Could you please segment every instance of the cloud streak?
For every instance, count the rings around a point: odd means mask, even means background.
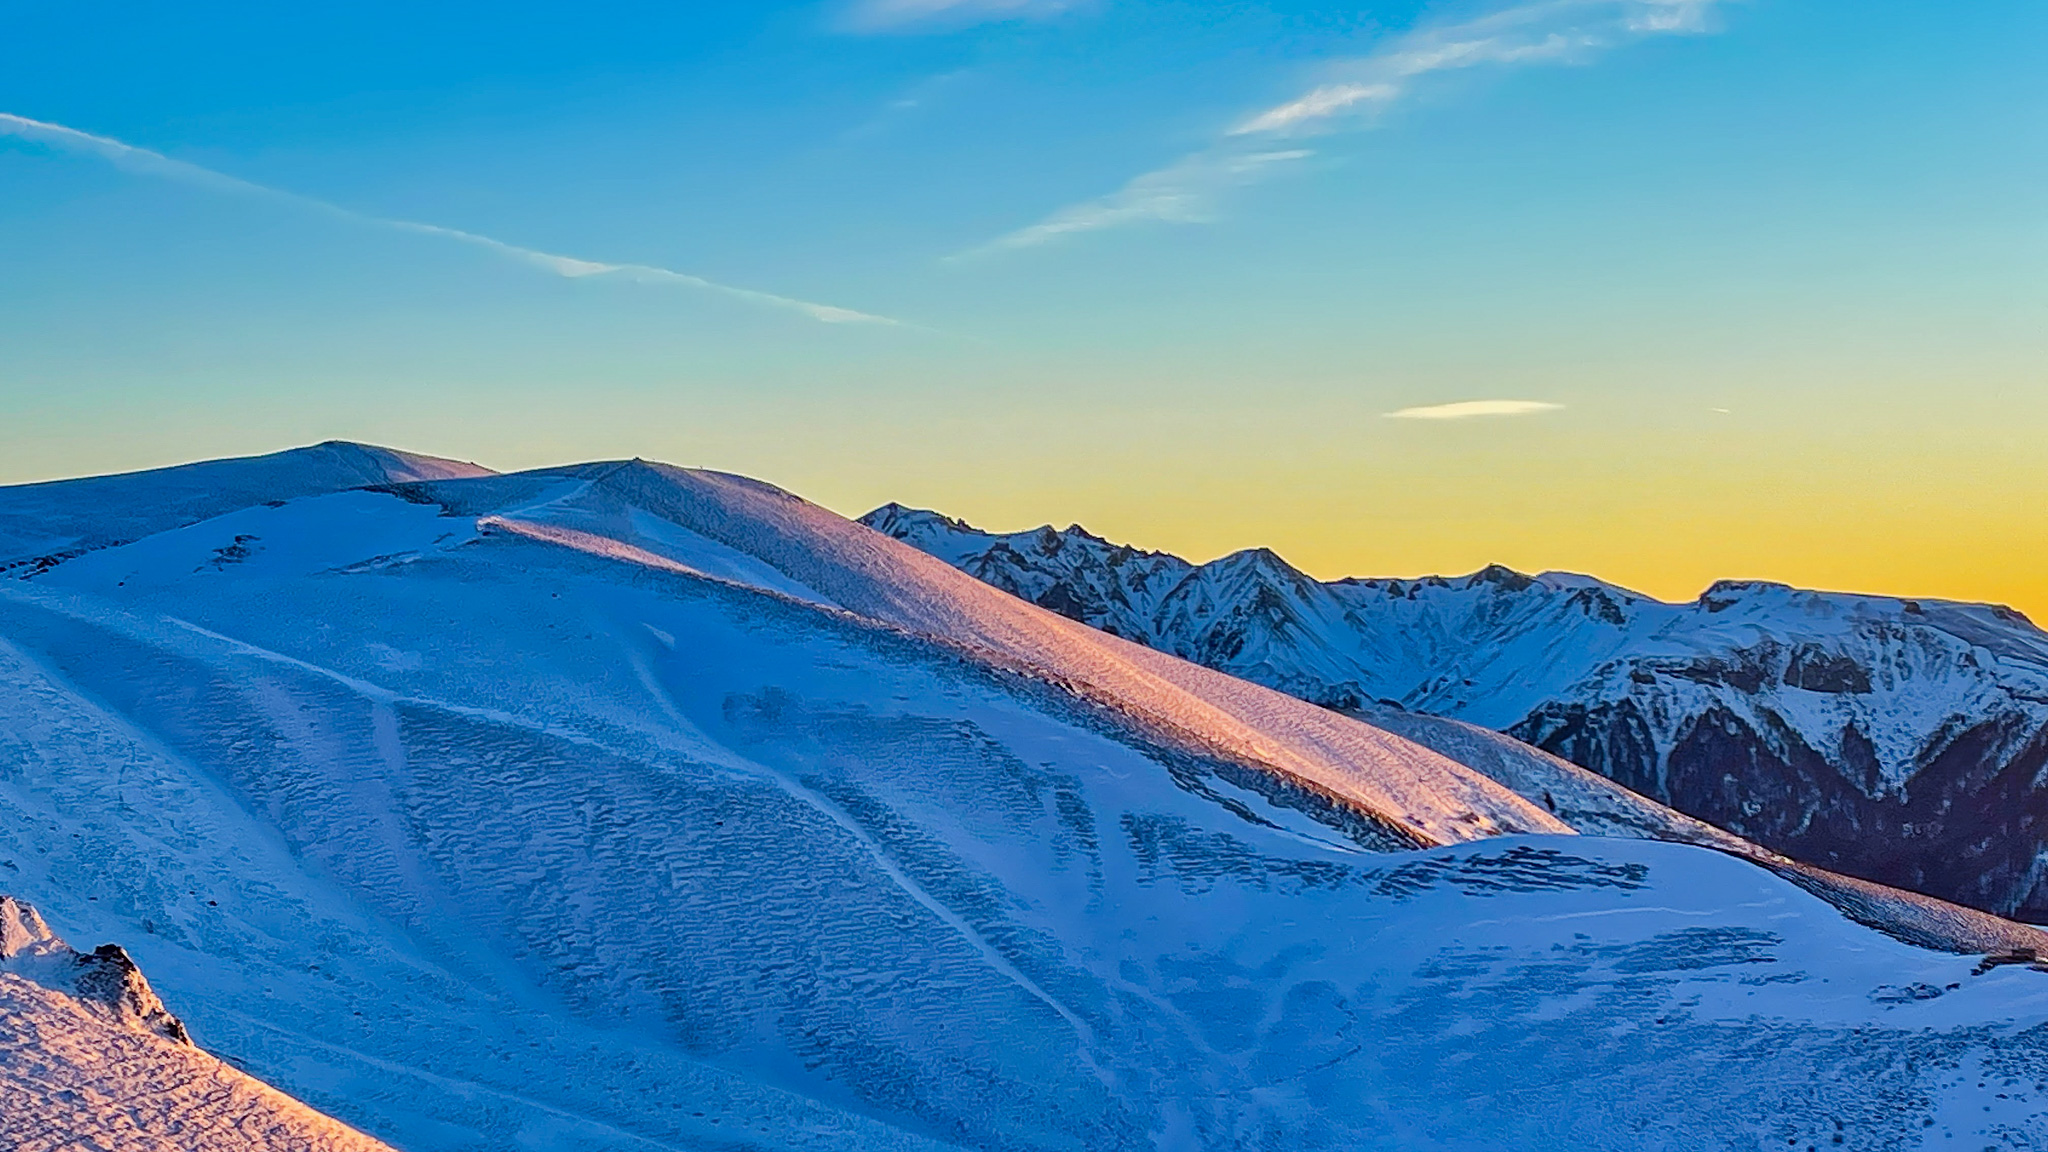
[[[607,277],[641,283],[689,287],[772,308],[793,311],[825,324],[863,323],[897,326],[899,321],[859,311],[720,283],[704,278],[651,265],[593,261],[536,250],[453,228],[368,214],[305,195],[249,182],[115,139],[7,113],[0,113],[0,135],[12,136],[66,152],[100,158],[124,170],[217,191],[272,200],[350,222],[459,242],[568,279]]]
[[[1315,154],[1306,148],[1234,153],[1197,153],[1172,166],[1136,178],[1115,194],[1068,208],[1036,224],[1001,237],[960,256],[969,257],[1003,250],[1035,246],[1071,233],[1094,231],[1140,220],[1195,223],[1212,221],[1214,194],[1225,188],[1252,183],[1262,178],[1269,169],[1305,160]]]
[[[1405,408],[1383,414],[1386,418],[1441,421],[1477,418],[1519,416],[1560,410],[1565,406],[1555,403],[1539,401],[1494,399],[1496,400],[1475,400]]]
[[[1375,53],[1326,66],[1324,79],[1294,98],[1251,113],[1222,131],[1214,143],[1165,167],[1135,178],[1115,193],[1060,210],[1044,220],[980,246],[975,253],[1032,247],[1065,237],[1141,221],[1200,223],[1218,219],[1217,201],[1223,192],[1276,174],[1280,166],[1255,162],[1259,156],[1308,156],[1307,149],[1282,146],[1303,137],[1371,128],[1382,114],[1406,100],[1432,75],[1467,69],[1583,64],[1606,52],[1649,37],[1708,33],[1716,9],[1732,0],[1528,0],[1467,20],[1422,27],[1394,37]]]
[[[1229,131],[1228,136],[1300,134],[1341,129],[1343,120],[1364,121],[1410,94],[1417,83],[1432,74],[1473,68],[1584,64],[1606,52],[1651,36],[1708,33],[1714,9],[1729,0],[1533,0],[1461,22],[1420,28],[1396,38],[1375,54],[1334,66],[1333,78],[1297,98],[1259,113]]]

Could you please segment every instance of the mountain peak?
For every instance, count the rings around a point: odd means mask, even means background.
[[[1231,553],[1203,566],[1203,570],[1222,573],[1237,572],[1251,572],[1284,580],[1313,582],[1311,578],[1290,564],[1276,552],[1266,547],[1252,547]]]
[[[1736,595],[1756,593],[1789,593],[1795,591],[1794,586],[1783,582],[1757,579],[1721,579],[1715,581],[1701,594],[1702,598],[1713,596]]]
[[[1535,586],[1538,582],[1535,578],[1500,564],[1490,564],[1467,577],[1463,585],[1468,588],[1487,583],[1507,592],[1519,592]]]

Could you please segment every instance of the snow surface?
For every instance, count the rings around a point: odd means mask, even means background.
[[[740,477],[635,461],[604,474],[586,498],[598,502],[622,500],[688,531],[756,558],[817,595],[858,615],[974,646],[1103,695],[1117,705],[1190,740],[1264,763],[1372,813],[1421,843],[1448,843],[1505,832],[1562,832],[1570,829],[1521,797],[1448,759],[1387,733],[1275,692],[1124,641],[1001,594],[931,557],[764,483]],[[545,523],[557,504],[530,507],[522,515]],[[659,554],[660,541],[633,541]]]
[[[121,941],[205,1048],[406,1152],[477,1149],[1500,1149],[2036,1147],[2048,1140],[2048,980],[2028,968],[1913,947],[1854,922],[1786,877],[1698,846],[1574,836],[1549,808],[1416,743],[1056,619],[898,544],[752,480],[632,463],[284,497],[75,557],[0,587],[0,881],[73,935]]]

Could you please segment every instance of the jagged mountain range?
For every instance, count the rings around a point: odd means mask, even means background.
[[[2048,922],[2048,636],[2017,612],[1999,606],[1808,591],[1753,580],[1719,582],[1691,603],[1668,604],[1589,577],[1563,573],[1526,575],[1496,566],[1459,578],[1313,580],[1263,548],[1202,564],[1110,543],[1077,527],[995,535],[937,513],[890,504],[862,521],[1021,598],[1106,631],[1420,738],[1420,717],[1447,717],[1507,733],[1703,820],[1801,860],[2024,919]]]
[[[626,1150],[1500,1149],[2023,1147],[2048,1125],[2048,934],[2006,920],[1802,866],[1496,732],[1412,712],[1369,723],[1112,635],[1013,597],[902,543],[756,480],[633,460],[503,474],[358,446],[327,446],[182,470],[2,490],[0,622],[0,881],[74,939],[118,940],[200,1047],[405,1152]],[[56,1099],[144,1033],[31,1028],[10,1044],[22,1091]],[[123,1103],[147,1078],[88,1097],[141,1124],[163,1117]],[[0,1107],[0,1146],[51,1113]]]

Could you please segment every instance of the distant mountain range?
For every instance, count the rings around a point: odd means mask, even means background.
[[[861,520],[1020,598],[1119,636],[1414,736],[1415,715],[1452,718],[1504,732],[1716,826],[1810,863],[2032,921],[2048,921],[2048,636],[2015,610],[1997,606],[1807,591],[1763,582],[1722,581],[1690,603],[1669,604],[1582,575],[1526,575],[1496,566],[1459,578],[1313,580],[1262,548],[1202,564],[1110,543],[1077,527],[994,535],[937,513],[889,504]]]

